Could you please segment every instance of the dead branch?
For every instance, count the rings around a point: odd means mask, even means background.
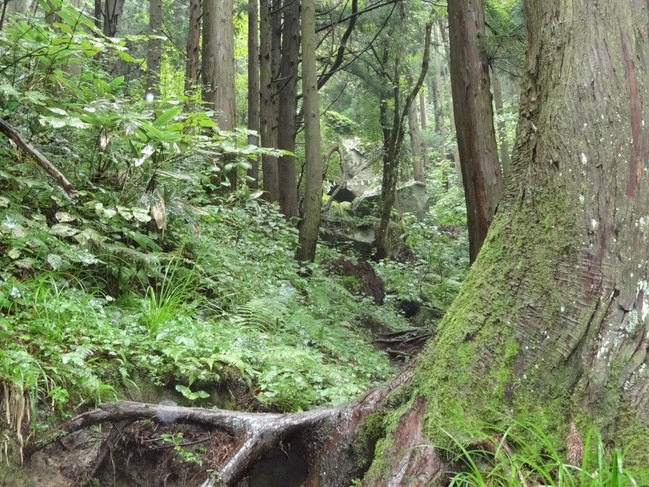
[[[72,185],[64,175],[39,151],[30,144],[16,129],[0,117],[0,132],[4,134],[19,147],[33,158],[66,192],[72,198],[76,197],[76,192]]]

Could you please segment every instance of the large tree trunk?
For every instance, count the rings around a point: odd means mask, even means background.
[[[448,3],[449,21],[450,59],[453,101],[458,146],[466,199],[470,252],[470,262],[474,261],[485,238],[500,198],[502,183],[493,123],[493,117],[487,57],[480,44],[485,30],[483,0],[459,0]]]
[[[279,89],[279,110],[278,114],[280,122],[278,126],[278,148],[295,153],[295,144],[297,129],[297,90],[300,35],[300,3],[296,0],[284,0],[283,9],[283,20],[281,59]],[[291,155],[282,155],[278,161],[278,172],[279,200],[281,211],[287,219],[298,216],[298,201],[295,157]]]
[[[203,99],[216,111],[216,120],[220,129],[230,131],[234,130],[236,123],[234,38],[233,23],[233,5],[232,0],[205,0],[203,8],[203,33],[202,72],[204,87]]]
[[[235,80],[234,34],[233,13],[233,0],[204,0],[203,11],[203,41],[202,60],[203,100],[208,103],[209,107],[215,110],[215,118],[220,130],[233,131],[236,125]],[[230,183],[230,190],[236,189],[237,173],[236,168],[230,170],[227,175]],[[228,165],[233,159],[227,154],[224,160],[224,165]]]
[[[640,80],[649,68],[646,28],[649,19],[644,3],[631,0],[596,5],[586,0],[525,1],[529,42],[517,140],[512,159],[512,177],[483,247],[458,295],[420,361],[408,396],[426,401],[422,433],[434,445],[449,445],[442,428],[470,445],[490,436],[484,425],[510,426],[509,417],[540,426],[559,449],[565,449],[571,419],[575,419],[583,436],[589,426],[597,426],[609,443],[625,448],[649,434],[649,362],[647,339],[649,331],[647,209],[649,205],[649,186],[644,165],[649,158],[649,133],[642,122],[648,117],[649,86]],[[624,463],[645,470],[639,485],[649,482],[649,449],[628,448]],[[397,465],[384,455],[368,478],[393,475]],[[402,439],[397,428],[389,442],[394,447]],[[369,480],[366,485],[383,485]]]
[[[303,0],[301,16],[302,56],[302,75],[303,105],[305,136],[305,179],[304,214],[300,226],[298,247],[295,258],[300,261],[314,261],[320,224],[322,199],[322,161],[321,147],[319,94],[317,84],[315,18],[315,0]]]

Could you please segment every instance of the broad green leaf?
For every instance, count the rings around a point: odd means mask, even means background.
[[[178,107],[173,107],[164,111],[161,115],[157,117],[153,123],[153,126],[160,127],[166,124],[171,121],[171,120],[182,112],[183,108],[182,106],[176,106]]]
[[[51,266],[53,270],[57,270],[60,269],[63,264],[63,260],[62,257],[56,254],[49,254],[47,257],[47,261],[50,266]]]
[[[78,229],[69,225],[63,223],[59,223],[52,226],[49,232],[53,235],[61,237],[69,237],[79,233]]]
[[[148,144],[140,151],[141,157],[135,160],[134,163],[134,167],[138,167],[142,165],[155,151],[155,150],[152,144]]]
[[[149,222],[151,219],[151,217],[148,210],[143,208],[132,208],[131,210],[135,219],[140,222],[145,223]]]
[[[176,390],[182,394],[186,398],[191,401],[198,399],[205,399],[210,397],[208,393],[204,391],[200,390],[201,391],[192,392],[188,387],[181,385],[176,385]]]
[[[125,79],[124,76],[119,76],[117,77],[111,81],[110,85],[111,91],[113,91],[117,88],[122,85]]]
[[[67,116],[68,114],[66,111],[60,108],[54,107],[48,107],[48,110],[56,114],[63,116]]]

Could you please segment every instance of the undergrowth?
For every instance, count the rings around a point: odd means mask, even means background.
[[[484,487],[488,486],[507,487],[538,485],[557,487],[633,487],[638,485],[632,471],[624,466],[624,452],[619,449],[608,449],[597,432],[591,429],[583,441],[579,440],[577,445],[572,444],[572,451],[564,452],[558,451],[552,440],[534,424],[524,424],[516,423],[505,431],[496,434],[482,446],[468,447],[448,433],[458,452],[450,458],[457,471],[451,474],[450,487]],[[570,461],[566,460],[566,454],[573,457]]]

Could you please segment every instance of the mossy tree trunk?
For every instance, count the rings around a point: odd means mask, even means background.
[[[633,0],[594,4],[588,0],[524,1],[528,32],[528,47],[517,139],[512,158],[512,176],[486,240],[459,294],[440,326],[439,333],[418,363],[404,416],[422,401],[426,402],[420,428],[433,446],[447,441],[439,426],[468,442],[480,441],[481,425],[502,423],[506,415],[522,421],[531,420],[564,447],[570,420],[575,420],[582,433],[590,426],[597,426],[606,438],[624,449],[649,434],[649,285],[648,267],[649,203],[649,132],[646,127],[649,86],[645,81],[649,63],[648,16],[645,3]],[[395,462],[389,459],[390,446],[384,446],[372,474],[368,478],[381,478],[380,472],[394,472]],[[649,449],[630,448],[625,459],[633,465],[648,469]],[[397,429],[385,443],[394,446],[402,439]]]

